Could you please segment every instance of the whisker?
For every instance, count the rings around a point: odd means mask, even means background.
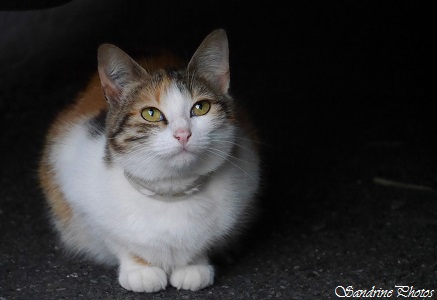
[[[257,139],[253,139],[245,137],[237,136],[235,136],[231,138],[240,140],[249,141],[257,144],[270,145],[266,143]],[[210,136],[210,137],[214,138],[218,138],[223,137],[219,134],[215,133],[211,133]]]
[[[224,153],[226,156],[234,159],[248,164],[253,164],[249,161],[247,161],[243,159],[239,158],[235,156],[231,155],[224,151],[216,148],[209,148],[210,150],[219,151],[220,153]]]
[[[205,150],[215,155],[224,159],[232,164],[246,174],[250,179],[254,180],[254,178],[248,173],[237,164],[233,162],[226,157],[212,151],[213,150],[217,150],[215,149],[207,149]]]
[[[233,137],[236,139],[248,141],[258,144],[268,145],[270,145],[266,143],[258,140],[247,138],[240,137],[236,136],[237,137]]]
[[[252,149],[250,149],[237,143],[232,141],[222,140],[214,139],[216,140],[212,140],[210,141],[216,142],[220,142],[233,144],[234,145],[240,147],[240,148],[252,153],[254,153],[256,152]]]

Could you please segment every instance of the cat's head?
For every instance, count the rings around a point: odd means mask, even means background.
[[[98,50],[98,70],[104,94],[108,103],[107,130],[108,146],[108,156],[130,173],[148,180],[180,176],[205,174],[215,169],[226,160],[233,146],[236,127],[236,118],[233,101],[228,92],[230,79],[227,35],[224,30],[218,29],[209,34],[200,45],[185,68],[174,70],[157,69],[152,71],[142,66],[120,49],[110,44],[101,45]]]

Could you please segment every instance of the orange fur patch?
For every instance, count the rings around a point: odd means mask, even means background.
[[[170,85],[171,83],[171,79],[164,73],[163,72],[161,80],[159,84],[159,87],[156,87],[155,91],[155,95],[154,95],[157,102],[160,102],[161,98]]]
[[[97,115],[101,109],[104,109],[108,106],[104,97],[98,74],[96,72],[91,78],[89,83],[83,92],[79,94],[77,101],[59,113],[48,133],[47,140],[50,144],[51,140],[62,135],[71,124],[77,122],[77,120],[87,116]]]
[[[134,262],[140,265],[146,266],[150,266],[150,263],[149,263],[142,258],[134,254],[131,254],[131,257]]]
[[[63,110],[57,117],[50,128],[46,139],[46,143],[41,161],[39,167],[39,177],[40,185],[47,199],[53,215],[63,226],[67,226],[72,216],[72,211],[54,177],[49,160],[49,153],[53,140],[61,136],[65,133],[67,128],[73,123],[87,115],[97,114],[101,109],[106,107],[106,102],[103,96],[99,78],[97,72],[91,79],[87,87],[79,97],[77,102]]]
[[[56,219],[62,226],[66,227],[69,223],[72,217],[72,210],[70,206],[66,201],[62,192],[59,187],[56,183],[53,177],[53,173],[50,168],[47,162],[47,159],[43,159],[40,165],[39,174],[40,184],[45,194],[51,209],[52,216],[56,218]]]
[[[165,52],[158,55],[151,57],[139,59],[138,62],[148,73],[152,73],[159,72],[162,76],[158,86],[153,86],[153,94],[149,94],[151,91],[147,91],[144,95],[149,96],[154,98],[147,98],[152,99],[159,103],[161,98],[163,94],[168,88],[172,80],[162,71],[159,69],[175,69],[183,67],[183,61],[176,56],[167,52]]]

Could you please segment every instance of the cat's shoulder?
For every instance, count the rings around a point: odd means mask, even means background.
[[[85,87],[77,93],[76,98],[64,108],[59,111],[52,122],[47,137],[49,141],[63,135],[73,126],[85,120],[90,120],[107,110],[107,104],[104,98],[100,83],[99,75],[96,73],[92,74]]]

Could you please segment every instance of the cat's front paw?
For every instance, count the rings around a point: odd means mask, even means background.
[[[172,272],[170,279],[170,284],[178,289],[183,289],[195,291],[202,289],[208,286],[213,284],[214,278],[214,268],[210,265],[190,265],[183,268],[178,269]]]
[[[164,271],[157,267],[152,267],[149,266],[131,270],[124,270],[120,272],[119,277],[119,282],[121,286],[128,290],[136,292],[156,292],[165,289],[167,285],[167,277]]]

